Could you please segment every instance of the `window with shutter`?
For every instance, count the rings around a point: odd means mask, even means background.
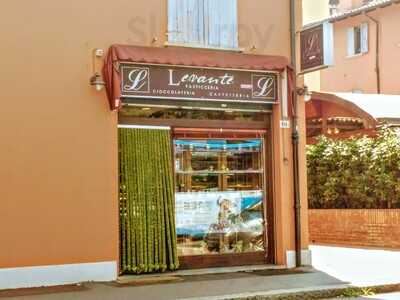
[[[355,53],[355,45],[354,40],[355,42],[354,28],[352,27],[353,28],[348,28],[347,35],[347,55],[349,56],[353,56]]]
[[[368,52],[368,23],[364,23],[359,26],[348,28],[347,37],[347,52],[348,56],[353,56],[359,54],[363,54]]]
[[[203,23],[204,15],[203,0],[169,0],[168,5],[168,41],[176,43],[194,43],[201,44],[204,40],[204,28]]]
[[[238,42],[237,5],[237,0],[168,0],[168,42],[174,44],[185,44],[195,46],[225,48],[238,48]]]

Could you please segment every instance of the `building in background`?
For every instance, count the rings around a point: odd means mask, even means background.
[[[306,107],[307,133],[309,140],[317,135],[322,134],[332,137],[348,137],[363,134],[376,134],[376,128],[383,124],[398,125],[399,112],[390,108],[400,104],[399,98],[391,95],[400,95],[400,88],[398,81],[400,74],[397,63],[400,59],[400,39],[397,33],[397,29],[400,25],[400,6],[398,1],[390,0],[376,0],[374,1],[329,1],[330,16],[305,25],[305,29],[328,23],[333,24],[334,61],[333,65],[319,71],[310,73],[305,75],[305,82],[313,92],[311,98]],[[386,119],[381,115],[384,109],[379,105],[388,106],[390,111],[385,111]],[[371,117],[365,116],[365,111]]]
[[[400,27],[400,6],[397,1],[391,0],[359,1],[342,1],[334,1],[337,5],[337,12],[327,18],[307,24],[304,27],[310,27],[325,22],[330,22],[334,24],[334,66],[321,71],[319,78],[319,85],[310,85],[311,90],[319,91],[346,92],[377,94],[400,94],[400,86],[398,82],[400,71],[396,64],[400,59],[400,39],[396,29]]]
[[[304,99],[299,96],[297,104],[300,135],[299,164],[293,162],[292,130],[289,121],[293,112],[291,76],[291,1],[259,0],[172,0],[56,1],[45,0],[26,3],[22,6],[14,1],[3,1],[0,16],[1,47],[4,60],[0,77],[2,105],[0,123],[1,148],[0,259],[0,289],[65,284],[83,281],[114,281],[119,274],[163,271],[167,269],[207,267],[272,263],[294,268],[297,254],[303,256],[303,264],[309,264],[307,206],[305,111]],[[298,18],[297,30],[301,28],[301,1],[297,0],[296,11]],[[293,165],[299,166],[299,188],[295,186]],[[301,207],[301,215],[294,212]],[[301,224],[301,240],[298,234]]]

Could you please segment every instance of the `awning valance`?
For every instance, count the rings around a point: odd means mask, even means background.
[[[156,64],[217,68],[236,69],[254,70],[277,71],[281,72],[288,68],[289,76],[289,103],[293,92],[293,78],[292,70],[286,57],[280,56],[257,55],[215,50],[186,48],[182,47],[169,47],[165,48],[122,45],[112,45],[109,50],[105,60],[103,74],[106,85],[108,99],[112,110],[118,109],[120,105],[121,89],[121,78],[117,64],[119,62],[130,62]]]

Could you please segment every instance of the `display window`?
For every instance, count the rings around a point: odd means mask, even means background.
[[[176,190],[175,198],[176,226],[179,256],[183,257],[203,255],[214,255],[265,252],[266,246],[264,198],[265,198],[264,187],[265,174],[264,165],[264,138],[233,138],[188,139],[174,139]]]

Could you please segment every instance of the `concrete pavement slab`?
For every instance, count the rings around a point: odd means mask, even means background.
[[[394,284],[400,283],[400,251],[375,250],[367,249],[360,249],[339,247],[317,246],[310,246],[312,253],[313,267],[319,270],[343,281],[359,286]]]
[[[288,275],[262,276],[258,275],[245,274],[241,277],[236,275],[231,278],[226,274],[219,277],[209,278],[205,280],[183,281],[183,282],[141,286],[118,286],[114,284],[106,283],[93,283],[85,284],[87,289],[77,292],[61,293],[14,297],[8,299],[29,300],[73,300],[77,299],[88,300],[118,299],[125,300],[155,300],[200,299],[206,297],[212,297],[223,298],[222,295],[228,295],[248,293],[264,293],[270,291],[278,291],[299,290],[321,286],[336,287],[345,283],[321,272],[307,272],[307,273]]]

